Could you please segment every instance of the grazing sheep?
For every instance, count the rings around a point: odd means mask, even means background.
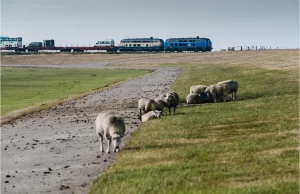
[[[212,85],[206,88],[205,93],[209,93],[213,95],[214,99],[214,102],[221,101],[225,102],[226,101],[229,90],[229,88],[228,84],[214,84],[216,85]]]
[[[200,104],[201,102],[201,96],[198,94],[194,93],[190,93],[186,98],[186,103],[189,104]]]
[[[190,94],[193,93],[199,94],[204,92],[205,90],[208,86],[202,85],[194,85],[190,87]]]
[[[239,85],[237,81],[233,80],[225,80],[227,81],[223,81],[216,84],[228,84],[229,88],[229,90],[228,94],[232,94],[232,100],[236,100],[236,93],[238,90]]]
[[[161,111],[155,110],[156,111],[151,111],[147,113],[142,115],[141,118],[142,122],[145,122],[153,119],[160,118],[161,116]]]
[[[165,105],[166,108],[167,106],[169,110],[169,114],[171,114],[171,110],[172,106],[174,109],[174,113],[175,115],[176,108],[179,104],[179,97],[177,93],[173,91],[167,91],[169,92],[162,93],[159,98],[162,99]]]
[[[162,109],[160,105],[161,104],[159,104],[152,99],[145,98],[141,98],[140,100],[139,98],[138,104],[138,108],[140,115],[141,115],[153,110],[158,110],[162,111]]]
[[[210,93],[201,93],[199,94],[201,102],[202,103],[210,103],[214,102],[214,98],[212,94]]]
[[[110,150],[111,142],[113,142],[114,150],[114,152],[119,152],[120,150],[119,146],[121,141],[121,138],[124,136],[125,132],[125,123],[122,117],[111,111],[102,111],[97,117],[95,122],[96,126],[96,133],[101,137],[99,138],[100,144],[100,152],[104,152],[103,145],[103,137],[105,137],[108,141],[107,153],[110,153]]]
[[[159,105],[159,109],[157,110],[161,110],[161,114],[163,114],[164,105],[165,105],[163,100],[158,97],[158,98],[155,99],[155,102]]]

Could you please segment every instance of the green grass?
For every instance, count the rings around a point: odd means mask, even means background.
[[[167,115],[158,120],[154,120],[144,123],[133,135],[125,147],[119,154],[115,163],[106,170],[93,184],[90,189],[90,194],[99,193],[147,193],[218,193],[222,194],[227,193],[299,193],[299,93],[298,72],[257,69],[242,67],[226,67],[219,65],[198,65],[180,64],[184,71],[173,84],[172,89],[178,92],[183,103],[189,91],[189,86],[196,84],[212,84],[222,80],[233,79],[238,81],[240,85],[237,95],[238,101],[191,106],[180,106],[176,115]]]
[[[50,100],[63,99],[75,94],[79,94],[85,92],[95,89],[99,89],[126,79],[149,73],[151,71],[145,70],[140,70],[100,69],[68,69],[46,68],[23,68],[1,67],[1,114],[5,114],[10,112],[16,110],[40,103],[49,101]]]

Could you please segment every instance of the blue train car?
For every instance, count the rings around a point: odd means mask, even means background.
[[[180,52],[185,51],[192,51],[197,52],[201,51],[203,52],[210,51],[213,49],[212,46],[212,42],[207,38],[199,38],[199,36],[198,36],[194,38],[171,38],[166,40],[164,47],[165,47],[165,51],[171,51],[169,52],[176,51]]]
[[[125,51],[129,52],[148,51],[157,51],[155,52],[163,51],[164,49],[164,42],[162,39],[150,37],[151,38],[141,38],[123,39],[121,40],[119,46],[119,50],[124,52]]]

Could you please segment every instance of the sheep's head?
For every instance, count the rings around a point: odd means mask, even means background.
[[[165,103],[170,104],[174,97],[175,96],[171,93],[168,93],[164,95],[164,102],[167,102]]]
[[[112,137],[112,141],[114,148],[114,152],[119,152],[120,150],[119,145],[120,147],[121,140],[121,136],[117,134],[113,134]]]
[[[154,113],[155,118],[160,118],[162,113],[162,111],[156,110],[154,111],[155,115]]]
[[[210,87],[207,87],[204,91],[204,93],[208,94],[210,91]]]

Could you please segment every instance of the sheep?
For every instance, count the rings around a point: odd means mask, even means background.
[[[120,150],[119,146],[121,141],[121,138],[124,136],[125,132],[125,123],[122,117],[118,115],[112,111],[102,111],[97,117],[95,122],[96,126],[96,132],[100,137],[99,136],[100,146],[100,152],[104,152],[103,145],[103,137],[105,137],[108,141],[107,153],[110,153],[111,141],[113,144],[114,148],[114,152],[119,152]]]
[[[138,102],[138,108],[140,115],[141,115],[153,110],[158,110],[162,111],[163,107],[160,107],[162,106],[158,103],[154,101],[156,100],[145,98],[140,98]]]
[[[142,122],[145,122],[153,119],[160,118],[161,116],[161,111],[155,110],[156,111],[151,111],[147,113],[142,115],[141,118]]]
[[[174,110],[174,114],[175,114],[176,108],[179,104],[179,96],[176,92],[172,91],[168,91],[166,92],[161,94],[159,97],[164,103],[166,108],[167,107],[169,110],[169,114],[171,114],[171,109],[173,106]]]
[[[205,90],[208,86],[202,85],[192,85],[190,88],[190,94],[193,93],[199,94],[204,92]]]
[[[201,102],[201,96],[198,94],[194,93],[190,93],[186,98],[186,103],[189,104],[200,104]]]
[[[226,101],[229,90],[229,88],[228,84],[217,84],[209,86],[208,86],[204,92],[207,93],[208,93],[212,94],[214,98],[214,102],[221,101],[225,102]]]
[[[216,84],[228,84],[229,86],[229,90],[228,94],[232,94],[232,100],[236,100],[236,93],[238,90],[239,85],[237,81],[233,80],[227,80],[225,81],[219,82]]]
[[[160,110],[162,115],[163,113],[164,105],[165,105],[163,100],[158,97],[155,99],[154,100],[159,106],[158,105],[158,110]]]

